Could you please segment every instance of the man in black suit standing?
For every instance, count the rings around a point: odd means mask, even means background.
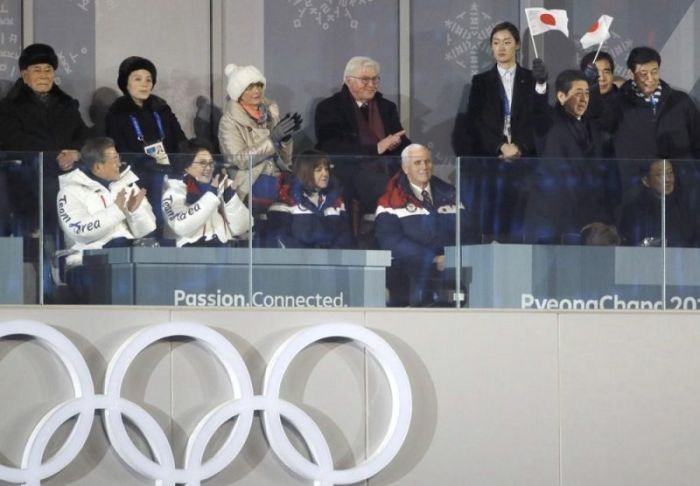
[[[373,213],[378,199],[383,193],[390,176],[398,170],[400,152],[410,143],[400,122],[396,105],[383,97],[378,90],[380,79],[380,67],[377,62],[367,57],[355,56],[347,63],[344,74],[344,83],[341,90],[318,104],[315,114],[315,129],[318,149],[332,155],[342,155],[351,157],[334,157],[334,172],[344,185],[350,197],[359,199],[363,213]],[[394,156],[396,161],[381,161],[379,156],[383,158]]]
[[[542,93],[546,88],[547,73],[544,65],[539,58],[533,61],[533,71],[521,67],[515,59],[520,48],[520,35],[516,26],[509,22],[502,22],[493,27],[490,37],[490,44],[496,65],[489,70],[473,76],[466,117],[467,124],[466,133],[460,134],[466,139],[466,155],[491,158],[483,161],[465,161],[465,166],[462,170],[465,179],[465,206],[474,208],[484,238],[491,237],[508,240],[518,240],[521,235],[521,217],[519,210],[522,194],[521,184],[529,171],[529,163],[512,164],[517,158],[535,156],[535,145],[532,121],[533,96],[535,88]]]

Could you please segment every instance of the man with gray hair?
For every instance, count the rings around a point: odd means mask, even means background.
[[[352,156],[332,159],[335,164],[334,171],[345,187],[349,197],[360,201],[363,213],[373,212],[378,198],[382,193],[390,176],[397,170],[397,164],[392,165],[389,158],[381,161],[379,157],[397,157],[403,148],[410,143],[400,122],[396,104],[384,98],[378,90],[380,79],[380,65],[369,57],[355,56],[346,65],[342,89],[318,104],[315,114],[315,129],[318,149],[331,155]]]
[[[455,245],[458,207],[462,223],[466,221],[464,207],[457,202],[455,187],[432,175],[433,162],[431,152],[424,146],[412,143],[402,151],[401,171],[391,178],[384,193],[379,199],[376,210],[375,233],[381,249],[392,250],[392,278],[388,278],[390,294],[390,305],[434,305],[440,299],[434,294],[444,286],[444,247]],[[466,236],[463,230],[462,239]]]

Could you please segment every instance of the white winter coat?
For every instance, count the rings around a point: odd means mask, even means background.
[[[206,192],[193,204],[187,204],[186,199],[187,192],[185,183],[179,179],[166,179],[162,199],[162,208],[166,225],[165,230],[165,237],[175,238],[177,248],[196,241],[204,237],[207,241],[216,236],[221,242],[226,242],[247,233],[252,222],[250,218],[250,211],[236,194],[226,203],[223,199],[223,187],[218,194]]]
[[[128,168],[123,171],[118,180],[111,183],[109,189],[93,179],[80,169],[75,170],[59,177],[59,192],[57,198],[58,217],[60,226],[64,233],[67,248],[80,250],[78,254],[68,256],[66,262],[68,267],[82,264],[82,249],[101,249],[110,240],[117,238],[138,239],[148,234],[156,228],[155,215],[146,197],[132,214],[128,210],[122,211],[114,202],[120,190],[125,189],[128,197],[140,190],[136,184],[138,177]]]

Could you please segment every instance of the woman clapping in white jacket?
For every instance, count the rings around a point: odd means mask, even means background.
[[[215,175],[215,165],[209,144],[203,141],[193,140],[188,143],[190,157],[182,165],[183,170],[180,178],[171,178],[166,181],[162,201],[162,208],[166,225],[164,237],[175,239],[177,247],[192,246],[207,247],[232,246],[238,240],[246,237],[252,223],[249,210],[236,193],[227,175]]]

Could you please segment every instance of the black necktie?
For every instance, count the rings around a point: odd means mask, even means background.
[[[432,209],[434,208],[432,200],[430,195],[427,190],[423,190],[421,194],[424,204],[428,209]]]

